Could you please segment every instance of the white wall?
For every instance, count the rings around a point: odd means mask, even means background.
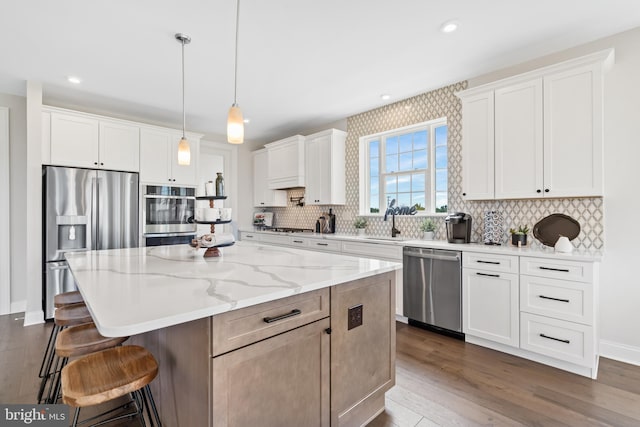
[[[601,355],[640,365],[640,285],[636,268],[640,255],[637,243],[640,239],[640,229],[637,225],[637,217],[640,210],[640,168],[637,163],[640,158],[640,48],[640,27],[633,30],[483,76],[469,80],[469,88],[474,86],[611,47],[615,48],[615,64],[610,72],[605,75],[604,94],[604,142],[605,158],[604,171],[605,187],[604,208],[605,256],[601,265],[600,294],[600,317]]]
[[[12,313],[24,311],[26,304],[26,269],[25,265],[26,243],[24,231],[26,227],[26,219],[25,215],[26,205],[26,153],[27,149],[26,136],[26,98],[12,95],[0,94],[0,105],[4,106],[9,108],[9,121],[10,179],[10,236],[11,272],[10,279],[11,285],[10,289],[11,299],[10,309]]]

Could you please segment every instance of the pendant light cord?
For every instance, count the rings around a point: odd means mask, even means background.
[[[183,139],[186,139],[185,136],[186,117],[185,106],[185,64],[184,57],[185,39],[181,40],[182,48],[182,98],[183,120],[183,136],[182,134]]]
[[[234,81],[234,106],[238,105],[237,104],[237,80],[238,58],[238,45],[239,23],[239,16],[240,0],[237,0],[236,19],[235,47],[235,58]]]

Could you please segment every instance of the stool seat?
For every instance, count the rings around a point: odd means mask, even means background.
[[[54,321],[56,325],[61,327],[77,325],[92,322],[92,317],[85,303],[77,303],[64,306],[57,309],[54,314]]]
[[[83,298],[79,291],[70,291],[72,292],[67,292],[55,295],[54,298],[54,307],[59,308],[67,305],[79,303],[84,302]]]
[[[100,334],[93,322],[69,327],[59,332],[56,341],[55,351],[58,356],[68,358],[81,356],[99,351],[117,346],[121,344],[129,338],[127,337],[105,337]]]
[[[158,365],[152,354],[142,347],[134,345],[128,345],[105,350],[84,356],[67,364],[62,370],[62,399],[64,403],[74,407],[82,407],[99,404],[136,391],[148,385],[156,376],[158,372]]]

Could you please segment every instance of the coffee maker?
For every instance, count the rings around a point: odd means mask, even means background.
[[[472,217],[468,214],[461,212],[455,212],[447,215],[445,219],[447,238],[449,243],[470,243],[471,230],[472,226]]]

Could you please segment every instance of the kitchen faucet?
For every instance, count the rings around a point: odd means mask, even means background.
[[[396,199],[392,199],[389,204],[384,216],[384,221],[387,221],[388,214],[391,213],[392,217],[392,227],[391,232],[392,238],[393,238],[402,233],[395,226],[395,219],[396,209],[394,208],[395,202],[396,204]]]

